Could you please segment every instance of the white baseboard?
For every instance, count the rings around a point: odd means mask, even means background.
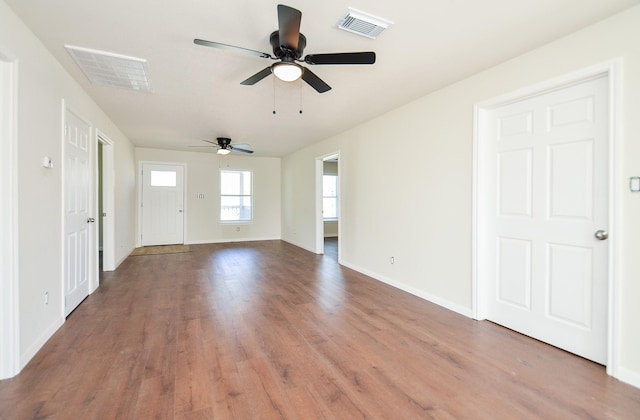
[[[281,240],[297,247],[304,249],[312,253],[316,254],[316,253],[315,249],[308,248],[308,247],[300,243],[296,242],[292,240],[287,239],[283,239]]]
[[[128,252],[126,252],[122,258],[117,261],[116,260],[115,266],[113,271],[115,271],[128,257],[135,249],[135,247],[131,248],[130,248]]]
[[[615,378],[619,380],[637,388],[640,388],[640,373],[629,370],[625,368],[619,367],[618,370],[618,374]]]
[[[191,245],[219,243],[229,243],[244,242],[265,241],[280,240],[280,237],[263,237],[259,238],[242,238],[232,239],[228,238],[218,239],[198,240],[190,241],[185,241],[185,245]]]
[[[415,288],[381,275],[362,268],[353,264],[347,263],[341,261],[342,265],[366,275],[374,279],[382,282],[411,294],[425,300],[472,319],[473,314],[471,309],[449,301],[440,297],[430,294]]]
[[[64,318],[60,317],[55,320],[40,336],[26,351],[20,354],[20,363],[19,370],[22,371],[22,370],[36,354],[65,322]]]

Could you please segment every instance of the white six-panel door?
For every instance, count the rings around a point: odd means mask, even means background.
[[[487,163],[495,183],[485,191],[492,215],[485,221],[487,234],[482,245],[487,261],[488,294],[487,319],[600,363],[606,363],[608,282],[607,274],[608,246],[606,235],[608,220],[608,81],[606,76],[500,107],[490,112],[488,122],[489,159]]]
[[[91,181],[90,164],[90,125],[68,110],[65,113],[65,143],[64,147],[65,161],[64,171],[65,193],[65,247],[64,251],[65,287],[65,316],[69,315],[88,295],[90,290],[89,269],[90,229],[92,229],[94,220],[90,212]]]
[[[152,163],[143,163],[142,168],[142,237],[141,242],[143,246],[154,245],[180,244],[184,243],[184,213],[183,204],[184,200],[183,191],[184,166],[178,165]]]

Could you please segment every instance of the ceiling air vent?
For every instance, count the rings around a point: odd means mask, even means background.
[[[136,58],[112,53],[66,45],[64,45],[89,80],[93,83],[99,85],[123,88],[138,91],[151,92],[151,86],[145,59]]]
[[[383,31],[389,27],[394,22],[380,18],[352,8],[349,8],[349,12],[338,23],[338,28],[363,36],[374,39]]]

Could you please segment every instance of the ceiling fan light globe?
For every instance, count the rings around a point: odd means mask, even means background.
[[[222,155],[228,155],[231,151],[228,149],[218,149],[217,152],[217,154]]]
[[[297,80],[301,77],[303,71],[302,67],[295,63],[289,63],[282,62],[273,65],[272,70],[273,74],[279,79],[286,82],[291,82]]]

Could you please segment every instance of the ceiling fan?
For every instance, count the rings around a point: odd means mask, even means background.
[[[243,148],[237,147],[239,146],[246,147],[250,144],[239,144],[232,146],[231,143],[231,139],[226,137],[217,137],[216,142],[209,140],[202,140],[203,142],[210,143],[210,145],[202,146],[188,146],[193,148],[208,147],[212,147],[217,148],[217,154],[226,155],[232,152],[238,152],[248,154],[254,153],[254,151]]]
[[[376,57],[375,52],[359,52],[316,54],[307,55],[301,59],[306,43],[306,37],[299,32],[302,13],[298,10],[280,3],[277,7],[279,29],[270,34],[270,41],[273,51],[273,55],[263,52],[201,39],[194,39],[195,44],[210,47],[235,51],[259,57],[279,61],[241,82],[242,85],[253,85],[272,73],[282,81],[294,81],[301,78],[319,93],[324,93],[332,88],[306,67],[301,66],[297,62],[302,62],[312,65],[352,65],[374,64]]]

